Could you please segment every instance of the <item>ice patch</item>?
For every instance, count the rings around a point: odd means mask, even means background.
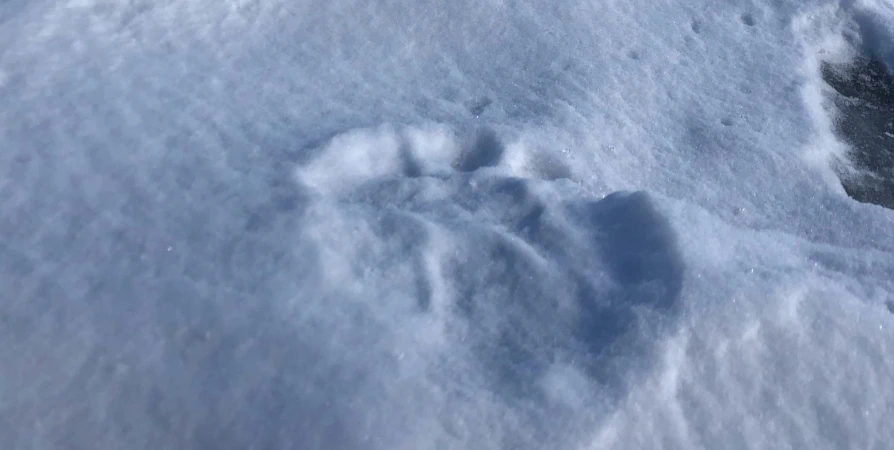
[[[804,89],[805,100],[817,125],[819,140],[812,146],[810,160],[823,159],[819,152],[826,151],[827,163],[839,176],[847,194],[860,201],[892,207],[891,197],[894,187],[888,186],[894,165],[886,135],[893,84],[885,66],[879,59],[877,36],[872,29],[865,26],[866,4],[848,5],[840,10],[830,7],[813,15],[804,16],[799,26],[808,52],[806,71],[821,75],[821,81],[813,78]]]

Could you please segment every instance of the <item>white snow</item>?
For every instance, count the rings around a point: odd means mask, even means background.
[[[0,448],[7,449],[291,449],[888,448],[894,440],[894,232],[894,211],[848,199],[831,167],[847,148],[833,135],[833,112],[819,73],[819,61],[846,61],[864,47],[894,67],[894,8],[888,0],[614,1],[266,1],[16,0],[0,4]]]

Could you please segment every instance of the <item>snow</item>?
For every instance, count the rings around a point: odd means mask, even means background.
[[[620,1],[236,1],[218,2],[43,0],[0,4],[0,447],[5,449],[234,448],[294,449],[885,448],[894,440],[894,350],[894,210],[849,199],[838,180],[848,147],[835,133],[836,109],[821,75],[822,62],[844,63],[865,50],[894,68],[894,9],[886,0]]]

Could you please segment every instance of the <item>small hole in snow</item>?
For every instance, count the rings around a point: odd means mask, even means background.
[[[495,132],[488,128],[483,128],[476,133],[474,138],[470,143],[466,145],[459,159],[454,164],[455,168],[460,171],[465,172],[472,172],[484,167],[490,167],[497,166],[501,160],[505,149],[504,145]]]
[[[493,101],[488,96],[483,96],[471,103],[468,108],[471,114],[476,117],[480,116],[487,108],[487,107],[491,105]]]
[[[746,25],[751,27],[755,26],[756,22],[756,21],[753,15],[749,13],[745,14],[741,17],[742,24],[743,23]]]

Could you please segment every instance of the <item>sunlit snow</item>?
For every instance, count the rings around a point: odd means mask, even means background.
[[[884,110],[849,101],[827,68],[849,69],[870,57],[879,73],[894,69],[894,6],[887,0],[576,0],[332,1],[10,0],[0,6],[0,449],[814,449],[888,449],[894,443],[894,213],[882,200],[850,199],[840,179],[873,190],[875,173],[858,156],[886,145]]]

